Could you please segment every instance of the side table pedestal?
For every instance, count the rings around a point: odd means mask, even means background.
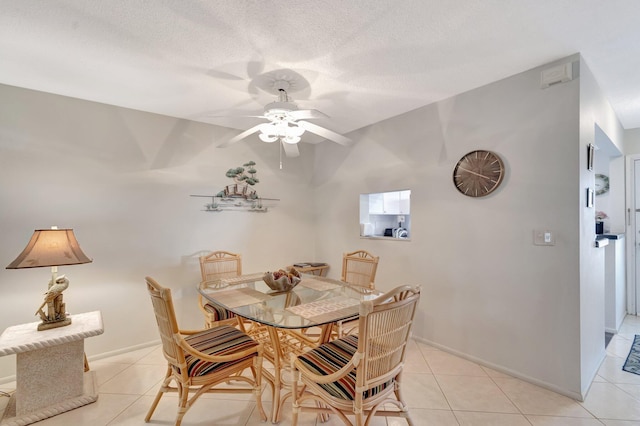
[[[7,328],[0,337],[0,356],[12,354],[16,354],[16,391],[12,396],[4,412],[0,425],[22,426],[36,422],[96,401],[98,396],[97,382],[92,371],[84,372],[84,338],[103,334],[102,318],[99,311],[71,316],[73,322],[67,326],[48,330],[38,331],[36,322]]]

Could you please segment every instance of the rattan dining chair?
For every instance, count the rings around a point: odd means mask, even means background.
[[[404,417],[409,425],[413,424],[401,393],[401,376],[406,353],[406,347],[420,295],[420,287],[401,286],[373,300],[360,302],[359,335],[350,335],[323,344],[294,358],[292,362],[294,377],[292,386],[293,408],[292,424],[296,425],[300,410],[326,414],[335,413],[346,425],[353,425],[345,415],[354,414],[356,426],[368,425],[373,416],[385,416]],[[396,409],[390,410],[387,404],[394,405]],[[314,405],[304,403],[307,401],[316,401]]]
[[[261,386],[263,347],[240,330],[228,325],[223,325],[202,330],[180,330],[177,323],[170,289],[162,287],[152,278],[146,277],[147,288],[150,295],[161,339],[163,354],[168,363],[167,372],[158,392],[145,418],[145,422],[149,422],[162,396],[168,392],[178,392],[178,410],[175,425],[179,426],[185,414],[201,395],[208,393],[253,393],[262,421],[267,418],[262,405],[261,396]],[[241,374],[247,369],[251,370],[251,376]],[[223,383],[226,387],[216,387]]]
[[[376,289],[374,284],[379,258],[364,250],[357,250],[357,251],[343,254],[342,270],[341,275],[341,280],[350,284],[372,289]]]
[[[365,249],[343,254],[341,280],[353,286],[357,286],[362,287],[367,290],[375,290],[375,278],[379,261],[379,257],[373,255]],[[356,332],[358,323],[356,319],[338,322],[335,326],[335,330],[334,334],[338,337],[342,337],[347,334]]]
[[[215,282],[220,279],[240,276],[242,273],[242,262],[241,255],[225,251],[215,251],[199,258],[201,273],[201,278],[204,286],[208,282]],[[205,301],[200,293],[198,299],[199,307],[203,314],[205,319],[205,327],[210,328],[219,325],[226,324],[236,326],[238,324],[243,331],[244,327],[243,321],[232,312],[224,308],[209,301]]]

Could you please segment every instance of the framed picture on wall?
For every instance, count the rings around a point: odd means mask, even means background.
[[[594,155],[595,147],[591,142],[588,146],[588,155],[587,159],[588,163],[587,164],[588,170],[593,171],[593,167]]]

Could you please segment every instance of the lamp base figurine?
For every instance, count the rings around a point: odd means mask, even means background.
[[[67,317],[65,306],[63,299],[63,291],[67,289],[69,285],[69,281],[64,274],[59,277],[53,278],[49,281],[48,290],[44,296],[44,300],[34,315],[39,315],[42,321],[37,328],[40,331],[65,326],[71,324],[71,318]],[[47,311],[46,314],[43,309],[46,305]]]

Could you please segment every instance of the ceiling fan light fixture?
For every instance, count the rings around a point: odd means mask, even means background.
[[[270,135],[277,135],[278,131],[273,123],[264,123],[258,126],[259,131],[263,134]]]
[[[298,137],[303,136],[301,135],[305,133],[305,129],[297,125],[290,125],[287,130],[288,134],[289,135]]]
[[[274,135],[264,134],[266,133],[262,133],[258,135],[261,141],[269,143],[274,142],[279,139],[278,138],[278,137]]]
[[[280,151],[285,153],[287,157],[298,157],[300,153],[296,144],[301,141],[301,136],[308,132],[342,145],[348,146],[352,140],[328,129],[306,120],[330,118],[325,114],[315,109],[300,109],[288,96],[286,91],[289,87],[289,82],[284,80],[276,80],[272,87],[278,91],[278,100],[265,105],[263,116],[250,116],[248,117],[265,119],[269,122],[255,125],[217,146],[222,147],[228,146],[256,133],[261,141],[269,143],[279,141]]]
[[[297,144],[302,139],[298,136],[293,136],[289,135],[282,138],[282,141],[289,144]]]
[[[258,128],[260,132],[258,136],[263,142],[274,142],[280,138],[287,143],[292,144],[298,143],[301,140],[300,136],[305,132],[304,128],[284,120],[261,124]]]

